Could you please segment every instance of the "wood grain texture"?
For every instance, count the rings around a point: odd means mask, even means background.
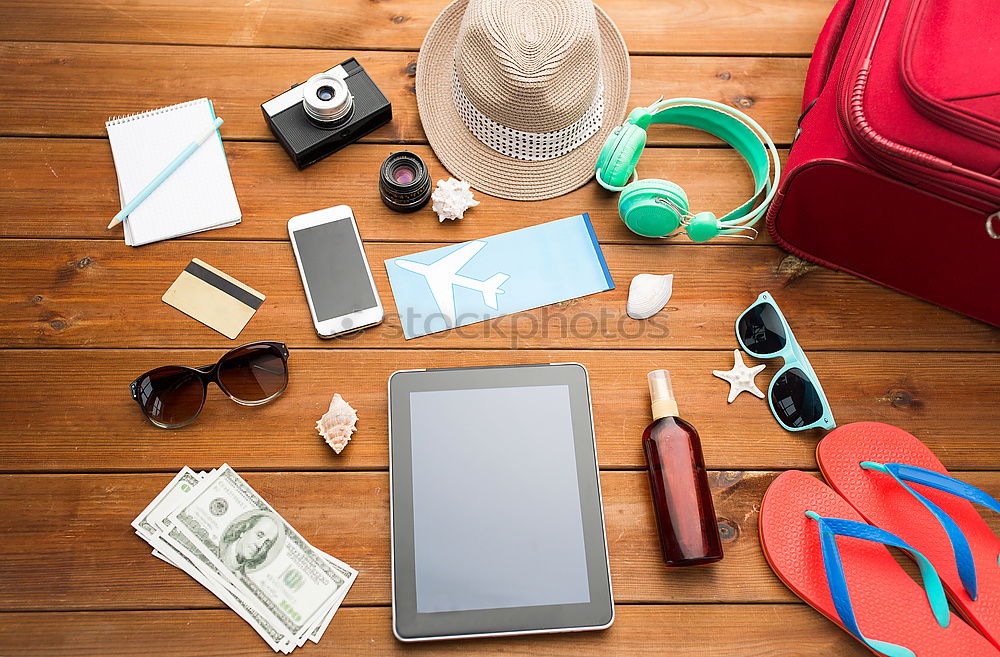
[[[273,403],[255,408],[237,406],[212,385],[203,413],[194,424],[179,430],[165,431],[150,424],[128,394],[128,384],[142,372],[168,363],[198,366],[216,361],[222,350],[75,350],[9,351],[1,353],[4,373],[0,381],[0,467],[7,471],[177,471],[184,465],[205,469],[227,462],[238,470],[347,470],[386,469],[388,464],[386,382],[391,371],[403,369],[523,363],[580,362],[589,369],[599,461],[604,468],[641,468],[645,463],[639,438],[650,417],[646,372],[659,368],[670,369],[683,417],[699,428],[708,467],[720,469],[815,469],[814,449],[823,432],[790,433],[780,429],[763,401],[745,394],[727,406],[728,384],[712,376],[710,370],[731,368],[732,351],[536,351],[291,349],[289,390]],[[952,469],[1000,470],[1000,406],[985,402],[1000,393],[995,374],[1000,355],[921,353],[817,352],[810,354],[839,424],[871,419],[895,424],[919,436]],[[314,431],[314,422],[326,409],[333,392],[339,392],[359,411],[358,431],[344,453],[336,457]],[[778,367],[773,362],[757,379],[763,388]]]
[[[178,570],[149,555],[148,545],[133,534],[130,522],[170,479],[170,475],[94,475],[0,476],[0,527],[6,538],[0,545],[0,571],[8,574],[0,594],[0,611],[40,611],[154,609],[223,607],[221,602]],[[645,472],[603,472],[601,481],[614,593],[617,603],[705,603],[794,602],[798,599],[772,574],[760,550],[757,526],[760,500],[777,473],[728,471],[710,473],[725,553],[725,560],[707,569],[667,569],[662,563]],[[390,603],[389,485],[386,473],[244,473],[245,477],[307,540],[356,567],[361,572],[346,601],[347,606],[386,605]],[[959,477],[991,494],[1000,496],[1000,473],[959,473]],[[1000,528],[1000,518],[991,513],[987,518],[993,528]]]
[[[189,578],[152,557],[127,524],[181,466],[210,467],[229,461],[312,542],[359,568],[361,575],[322,643],[304,649],[314,655],[398,655],[781,657],[869,655],[856,641],[792,596],[769,571],[760,551],[756,525],[760,499],[779,469],[814,469],[818,432],[791,434],[778,428],[764,402],[745,395],[726,405],[727,385],[709,372],[731,367],[734,317],[764,288],[775,294],[823,382],[838,421],[881,420],[913,432],[965,480],[1000,496],[999,330],[797,259],[778,250],[765,235],[753,244],[656,245],[629,234],[617,217],[614,198],[590,184],[571,194],[531,206],[488,198],[463,221],[438,225],[429,210],[415,217],[390,213],[374,191],[377,168],[388,153],[406,148],[423,156],[436,180],[446,175],[426,144],[413,93],[416,51],[445,0],[0,0],[0,239],[6,262],[0,292],[0,473],[0,513],[0,656],[237,656],[274,654],[237,616]],[[617,615],[613,628],[598,633],[407,645],[391,636],[385,378],[400,368],[578,361],[589,368]],[[394,311],[382,259],[589,211],[619,288],[606,293],[409,342],[402,340],[399,317],[351,339],[322,342],[313,332],[284,227],[290,216],[343,202],[355,207],[386,310]],[[794,136],[808,56],[833,0],[602,0],[632,52],[631,107],[676,94],[702,96],[744,109],[786,146]],[[202,96],[215,103],[245,221],[237,227],[133,250],[102,229],[119,204],[104,123],[109,115],[133,113]],[[710,569],[667,570],[660,561],[639,437],[650,416],[644,373],[659,366],[671,369],[683,414],[701,433],[728,556]],[[269,97],[350,56],[357,56],[393,103],[394,120],[359,143],[300,173],[268,132],[258,106]],[[199,421],[180,431],[160,431],[143,418],[126,390],[134,376],[157,365],[212,363],[226,348],[255,339],[285,339],[291,346],[291,383],[284,397],[258,409],[236,406],[214,387]],[[655,126],[638,172],[683,184],[697,210],[722,211],[740,202],[750,185],[742,163],[716,140],[694,131]],[[269,295],[238,342],[229,341],[159,301],[190,257],[199,257]],[[628,280],[639,272],[675,273],[675,297],[657,319],[641,325],[623,316]],[[360,411],[359,429],[347,451],[336,457],[312,430],[333,392],[342,392]],[[778,368],[772,362],[757,380],[763,385]]]
[[[0,39],[161,43],[307,47],[333,49],[369,47],[416,50],[437,14],[448,4],[446,0],[400,0],[373,2],[362,0],[341,0],[334,6],[322,0],[214,0],[209,6],[198,0],[154,2],[46,0],[33,2],[6,0],[2,3],[5,19],[0,26]],[[605,0],[599,4],[618,25],[632,53],[811,53],[816,35],[833,5],[833,0],[714,0],[708,3],[671,0],[645,4],[626,0]]]
[[[364,139],[371,142],[418,143],[426,141],[418,116],[414,91],[416,54],[407,52],[310,50],[12,42],[0,45],[0,133],[5,136],[106,136],[105,122],[109,116],[130,114],[205,96],[212,100],[217,114],[227,123],[219,130],[225,139],[273,140],[259,105],[294,84],[355,55],[393,104],[393,120]],[[649,104],[661,96],[700,96],[743,108],[767,129],[776,143],[790,143],[796,127],[807,60],[802,58],[722,57],[632,57],[632,83],[629,107]],[[696,130],[656,126],[649,131],[650,145],[721,143]],[[276,146],[274,157],[288,157]],[[311,167],[323,172],[326,162]]]
[[[617,209],[618,195],[603,190],[594,182],[559,198],[527,203],[476,195],[482,203],[458,221],[439,222],[430,208],[409,216],[390,211],[380,200],[376,182],[383,159],[401,148],[391,145],[357,144],[315,166],[299,171],[276,143],[226,142],[225,147],[244,221],[234,228],[204,232],[184,239],[205,240],[287,240],[286,219],[348,199],[368,241],[452,242],[473,239],[587,211],[604,243],[659,244],[630,232],[620,220]],[[7,138],[0,143],[0,229],[0,237],[20,237],[121,239],[121,229],[105,231],[106,222],[120,207],[113,160],[108,142],[102,139],[57,139]],[[645,153],[639,165],[644,176],[665,177],[683,186],[696,209],[714,211],[720,216],[743,203],[753,192],[752,176],[739,155],[727,148],[652,148]],[[449,177],[428,146],[414,145],[406,147],[424,159],[434,181]],[[761,235],[753,242],[740,239],[718,240],[701,246],[773,244],[761,222]],[[671,241],[679,244],[692,244],[685,236]]]
[[[431,248],[429,243],[371,243],[366,250],[387,316],[381,326],[328,343],[315,335],[290,245],[276,242],[161,242],[136,249],[120,243],[90,240],[6,240],[7,284],[0,288],[0,303],[7,309],[0,317],[0,346],[31,347],[109,346],[184,347],[233,347],[232,342],[159,300],[189,260],[196,256],[268,296],[239,340],[280,339],[294,346],[433,348],[503,348],[718,349],[735,347],[734,321],[762,290],[771,290],[806,350],[838,349],[933,350],[996,350],[1000,343],[1000,330],[845,274],[810,265],[774,247],[721,246],[706,248],[656,244],[640,246],[608,245],[603,250],[617,289],[408,341],[402,339],[402,321],[418,326],[427,318],[397,316],[382,260]],[[674,273],[674,293],[665,311],[642,323],[625,315],[628,282],[641,272]]]
[[[377,657],[393,655],[528,657],[592,657],[627,655],[631,657],[717,657],[722,654],[743,657],[798,657],[828,655],[843,657],[871,657],[862,645],[805,605],[712,605],[618,606],[614,626],[601,632],[405,644],[396,640],[391,633],[391,611],[387,608],[349,608],[340,610],[321,642],[303,649],[310,655]],[[195,610],[147,612],[10,613],[0,616],[0,654],[27,657],[177,657],[209,655],[216,657],[270,656],[274,654],[241,619],[228,610]]]
[[[0,597],[0,610],[36,610],[176,608],[180,600],[187,607],[223,607],[222,603],[180,571],[150,556],[147,544],[134,536],[129,523],[169,480],[169,475],[127,475],[0,476],[0,527],[7,538],[0,545],[0,571],[8,573]],[[720,586],[707,587],[695,571],[669,571],[661,561],[645,472],[606,472],[601,476],[616,600],[620,602],[705,602],[794,601],[793,597],[770,572],[759,549],[755,510],[773,473],[713,473],[719,515],[724,526],[726,558],[711,574]],[[361,572],[345,604],[350,605],[385,605],[390,603],[389,506],[388,476],[384,473],[303,473],[245,474],[246,479],[311,542],[357,568]],[[25,500],[24,489],[33,491],[29,500]]]

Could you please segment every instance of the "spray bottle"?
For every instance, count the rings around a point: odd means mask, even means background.
[[[653,421],[644,431],[642,440],[648,468],[654,506],[664,561],[669,566],[703,565],[722,560],[723,552],[699,437],[695,428],[678,416],[678,407],[674,397],[669,372],[665,370],[655,370],[648,373],[648,379],[652,408]]]

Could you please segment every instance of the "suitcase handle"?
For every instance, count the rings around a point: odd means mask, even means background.
[[[819,96],[829,76],[835,58],[839,49],[848,22],[855,4],[855,0],[840,0],[829,16],[818,38],[808,69],[803,92],[802,113],[805,114]]]

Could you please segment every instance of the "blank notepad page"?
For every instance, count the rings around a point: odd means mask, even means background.
[[[241,215],[220,135],[216,133],[203,144],[143,202],[138,206],[124,222],[126,244],[136,246],[206,230],[234,225],[240,221]],[[106,123],[116,169],[122,206],[130,201],[194,140],[212,126],[215,116],[211,102],[206,98],[112,120]]]

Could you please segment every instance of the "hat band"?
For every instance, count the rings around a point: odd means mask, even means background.
[[[578,120],[563,129],[542,133],[525,132],[508,127],[492,120],[479,111],[463,91],[456,71],[453,70],[452,83],[453,98],[459,115],[468,129],[481,143],[506,156],[524,161],[544,161],[564,156],[578,147],[599,131],[602,125],[604,110],[603,80],[599,79],[594,100],[590,106]]]

